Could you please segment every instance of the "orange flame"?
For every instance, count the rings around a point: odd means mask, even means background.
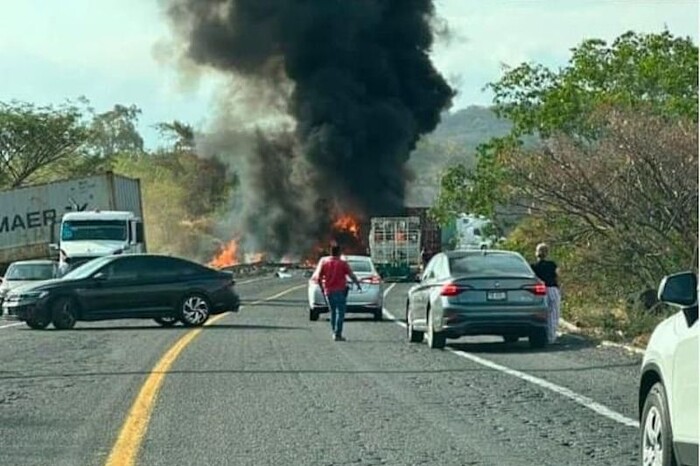
[[[221,268],[240,264],[238,256],[239,254],[239,245],[237,240],[233,239],[223,246],[215,258],[210,261],[208,265],[214,268]]]
[[[346,214],[342,215],[335,220],[333,224],[333,228],[342,232],[347,232],[351,233],[354,237],[359,238],[359,234],[360,228],[358,220],[350,215]]]

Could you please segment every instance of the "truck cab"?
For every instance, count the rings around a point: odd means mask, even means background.
[[[461,214],[456,220],[457,240],[457,245],[456,249],[479,249],[484,250],[493,248],[498,240],[496,236],[492,234],[493,226],[491,221],[482,216],[468,215]]]
[[[146,248],[143,224],[142,220],[132,212],[122,211],[96,211],[73,212],[64,214],[60,224],[59,243],[52,246],[61,251],[61,263],[66,262],[73,268],[83,263],[98,257],[115,254],[129,254],[146,253]]]

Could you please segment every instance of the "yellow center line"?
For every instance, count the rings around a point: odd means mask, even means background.
[[[201,327],[189,331],[178,340],[162,357],[150,372],[129,411],[116,441],[106,462],[106,466],[134,466],[153,411],[159,391],[167,373],[181,352],[203,331]],[[307,286],[303,284],[286,290],[270,297],[252,303],[252,305],[258,305],[275,299]],[[209,326],[223,318],[227,314],[221,314],[208,320],[205,325]]]

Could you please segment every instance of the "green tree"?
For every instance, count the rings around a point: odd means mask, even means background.
[[[126,106],[117,104],[112,109],[102,113],[95,113],[93,108],[88,108],[93,117],[90,124],[91,136],[89,148],[90,155],[102,159],[108,159],[116,155],[125,153],[138,154],[144,151],[144,141],[137,128],[139,115],[143,112],[136,105]]]
[[[75,105],[67,104],[59,107],[41,106],[23,102],[13,102],[9,103],[0,103],[0,187],[13,188],[23,185],[43,170],[69,158],[89,140],[90,132],[83,121],[81,112]]]
[[[658,34],[639,34],[630,31],[620,36],[609,45],[603,40],[591,39],[574,48],[568,64],[556,72],[538,64],[524,63],[507,71],[500,80],[487,86],[493,91],[497,114],[510,120],[514,124],[513,133],[518,136],[535,134],[545,138],[556,132],[578,137],[595,138],[599,132],[589,117],[602,106],[628,107],[642,106],[668,116],[680,116],[697,120],[698,108],[698,48],[690,38],[674,37],[668,30]]]
[[[601,108],[645,109],[669,118],[682,117],[697,121],[698,103],[698,48],[690,38],[674,37],[668,30],[658,34],[625,33],[610,44],[598,39],[587,40],[573,50],[568,64],[556,71],[537,64],[525,63],[506,71],[500,80],[489,85],[494,94],[495,110],[498,115],[511,121],[513,125],[510,137],[497,139],[478,147],[476,168],[467,175],[467,182],[450,184],[457,191],[441,190],[439,204],[449,204],[449,199],[458,199],[473,212],[491,216],[507,198],[504,194],[517,195],[513,185],[512,168],[504,163],[504,155],[516,149],[524,142],[531,146],[534,137],[545,139],[554,134],[564,134],[578,141],[590,143],[599,138],[603,129],[595,116]]]
[[[508,199],[512,189],[505,181],[509,175],[501,160],[504,154],[521,146],[520,140],[511,136],[490,139],[487,143],[480,144],[476,150],[476,157],[477,163],[470,166],[462,163],[449,167],[444,171],[440,180],[440,190],[438,198],[430,213],[432,217],[444,225],[448,223],[459,213],[475,213],[493,218],[497,211],[499,206]]]
[[[182,152],[183,151],[193,152],[196,150],[195,143],[195,132],[191,125],[176,120],[172,122],[162,122],[155,125],[162,138],[166,140],[174,151]]]

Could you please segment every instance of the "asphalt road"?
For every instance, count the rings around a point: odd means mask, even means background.
[[[636,420],[637,376],[641,357],[613,348],[599,348],[577,337],[564,335],[560,344],[541,351],[530,350],[525,339],[510,345],[488,337],[448,341],[448,351],[429,350],[425,344],[407,344],[404,329],[394,321],[374,322],[367,316],[348,316],[345,342],[332,342],[328,321],[309,322],[305,304],[305,288],[298,289],[268,302],[252,303],[304,283],[301,279],[269,279],[239,285],[239,292],[248,303],[239,314],[227,315],[206,328],[179,354],[165,376],[136,457],[139,465],[421,465],[637,465],[638,430],[629,424]],[[81,323],[72,331],[34,331],[0,322],[0,465],[102,465],[107,460],[141,386],[166,351],[190,330],[179,327],[164,330],[148,320]],[[396,285],[387,295],[386,312],[402,318],[408,284]]]

